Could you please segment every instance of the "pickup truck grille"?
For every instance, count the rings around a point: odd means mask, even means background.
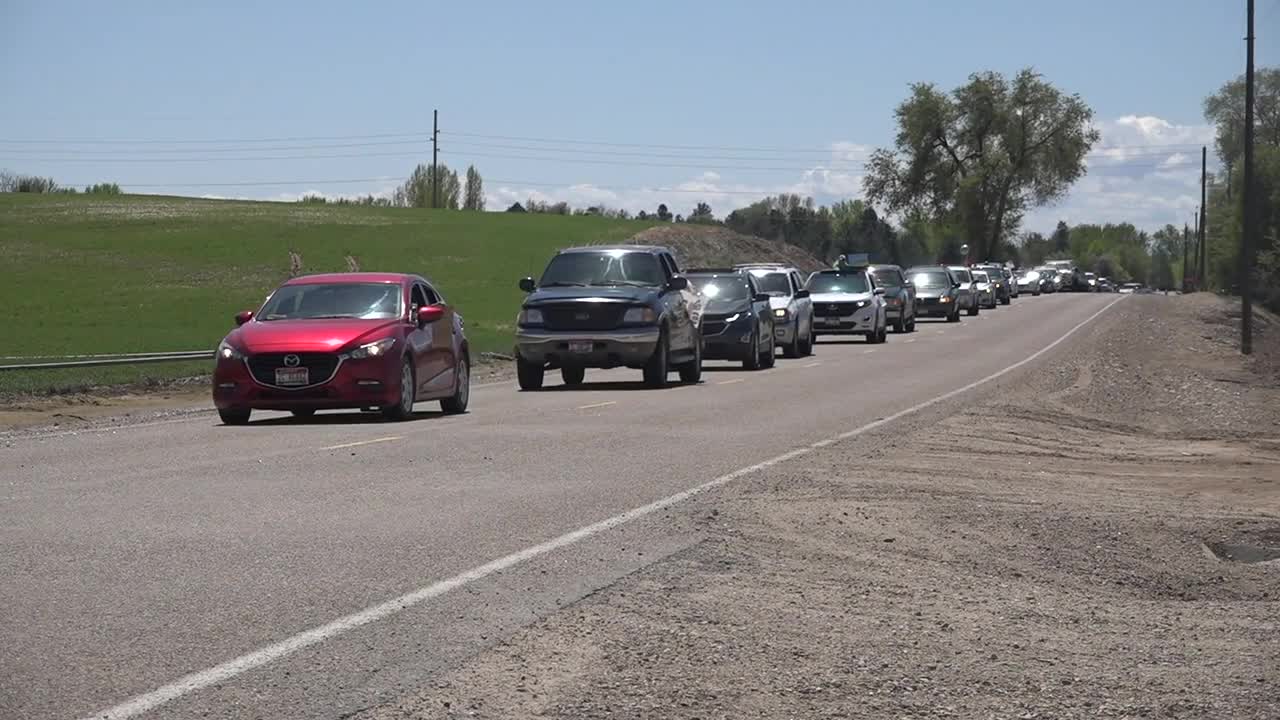
[[[277,368],[294,367],[304,367],[308,369],[309,385],[313,385],[326,382],[332,377],[339,363],[338,355],[331,353],[264,353],[248,357],[247,364],[254,378],[264,385],[275,386],[275,372]],[[290,355],[296,355],[299,362],[295,365],[286,365],[285,358]]]
[[[853,313],[857,310],[857,303],[853,302],[842,302],[840,303],[814,303],[813,307],[815,316],[825,317],[832,316],[847,316]]]
[[[542,308],[544,322],[547,328],[553,330],[582,331],[602,331],[618,329],[627,307],[618,304],[592,303],[578,303],[569,305],[553,305]]]

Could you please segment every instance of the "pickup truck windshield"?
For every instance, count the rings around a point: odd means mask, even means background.
[[[641,252],[575,252],[559,254],[552,259],[543,274],[539,285],[543,287],[568,286],[606,286],[629,285],[652,287],[662,287],[666,282],[666,277],[657,258],[652,254]]]
[[[808,288],[813,294],[826,293],[846,293],[857,294],[870,292],[866,274],[862,272],[854,273],[821,273],[813,276],[808,283]]]

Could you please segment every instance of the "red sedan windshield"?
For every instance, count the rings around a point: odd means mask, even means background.
[[[263,307],[257,319],[266,321],[294,319],[348,318],[371,319],[388,319],[398,317],[401,313],[402,292],[399,284],[379,283],[328,283],[287,285],[276,291]]]

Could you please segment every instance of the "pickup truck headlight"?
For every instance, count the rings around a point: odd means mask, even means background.
[[[783,308],[778,308],[773,310],[773,314],[775,318],[782,320],[786,319],[788,315],[787,309]]]
[[[381,340],[363,345],[345,354],[345,359],[361,359],[373,357],[380,357],[386,354],[394,345],[396,341],[395,338],[385,338]]]
[[[653,309],[646,307],[635,307],[627,309],[623,318],[623,323],[634,324],[645,324],[657,322],[657,314]]]
[[[524,309],[519,314],[517,322],[521,325],[540,325],[544,322],[542,310],[536,309]]]
[[[225,340],[222,340],[216,352],[217,359],[234,360],[243,359],[244,354]]]

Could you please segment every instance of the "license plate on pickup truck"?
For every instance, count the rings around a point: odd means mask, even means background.
[[[594,343],[591,341],[570,341],[568,344],[570,353],[585,354],[590,353],[593,349]]]
[[[275,381],[277,386],[303,386],[309,384],[309,370],[305,367],[297,368],[277,368],[275,371]]]

